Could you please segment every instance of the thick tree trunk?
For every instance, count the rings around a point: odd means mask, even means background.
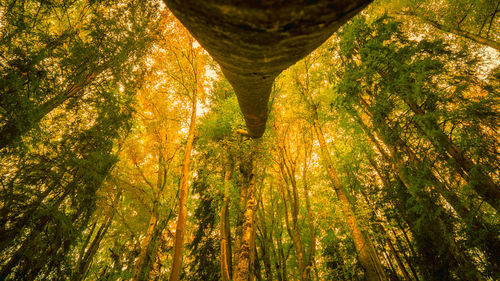
[[[211,0],[202,1],[188,0],[164,0],[169,8],[220,65],[223,72],[235,91],[246,122],[249,136],[259,138],[264,132],[267,119],[268,100],[274,79],[279,73],[310,53],[327,39],[343,24],[368,4],[370,0],[303,1],[299,0],[284,1],[278,0],[271,1]]]
[[[195,91],[192,98],[192,108],[188,133],[187,141],[185,149],[181,179],[179,190],[179,209],[175,234],[174,251],[171,274],[169,280],[172,281],[179,281],[182,264],[182,256],[186,223],[187,209],[187,203],[188,185],[191,150],[194,142],[194,137],[197,106],[197,92]]]
[[[320,126],[317,114],[316,108],[312,108],[314,126],[328,173],[340,202],[346,221],[351,232],[355,247],[358,252],[360,262],[365,270],[367,280],[372,281],[384,281],[388,280],[386,276],[378,255],[377,255],[372,243],[361,230],[357,222],[354,212],[343,187],[332,164],[329,151]]]
[[[255,176],[256,166],[255,152],[253,152],[249,159],[248,175],[244,175],[248,180],[248,187],[246,197],[245,210],[243,216],[242,232],[240,242],[239,252],[235,253],[238,255],[238,262],[236,265],[237,269],[233,278],[236,281],[248,281],[252,279],[253,263],[255,243],[255,214],[257,205],[255,195],[255,184],[256,180]],[[254,143],[254,147],[257,151],[259,143]]]
[[[228,281],[232,279],[232,262],[231,241],[229,219],[228,207],[229,203],[229,182],[231,174],[231,170],[227,169],[229,170],[225,170],[224,181],[224,195],[223,202],[220,213],[220,233],[221,237],[220,246],[221,255],[220,253],[221,275],[221,280]]]

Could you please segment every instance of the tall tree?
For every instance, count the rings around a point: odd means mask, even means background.
[[[191,152],[194,141],[197,111],[197,105],[199,97],[203,90],[205,80],[204,75],[205,68],[204,51],[178,22],[174,22],[175,31],[178,35],[175,45],[177,50],[170,49],[177,65],[175,70],[170,70],[166,73],[180,85],[182,93],[189,97],[191,105],[191,115],[189,119],[189,125],[186,144],[184,150],[184,157],[180,183],[179,188],[179,207],[175,235],[174,253],[172,261],[172,267],[169,281],[179,281],[182,267],[182,256],[184,245],[184,239],[186,224],[187,209],[188,183],[190,175],[190,164]]]

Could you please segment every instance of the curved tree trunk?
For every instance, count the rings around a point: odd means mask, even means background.
[[[332,35],[339,27],[365,7],[372,0],[353,0],[307,1],[297,0],[283,1],[279,0],[261,1],[227,0],[208,0],[204,1],[188,0],[163,0],[169,8],[220,65],[223,72],[235,91],[248,128],[248,135],[255,138],[261,137],[264,132],[267,119],[268,101],[274,79],[282,71],[310,53]]]

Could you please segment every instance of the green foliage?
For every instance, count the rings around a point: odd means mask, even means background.
[[[193,260],[188,265],[189,269],[183,279],[190,280],[220,280],[220,239],[217,227],[218,225],[218,211],[221,206],[214,201],[216,200],[220,202],[220,198],[214,197],[214,192],[210,190],[211,186],[207,182],[208,178],[212,173],[206,170],[200,169],[198,175],[193,184],[193,193],[199,197],[197,206],[194,215],[194,224],[196,228],[192,242],[188,244],[188,249]]]
[[[132,104],[144,70],[142,60],[155,35],[157,17],[156,4],[149,1],[139,5],[133,1],[126,3],[112,1],[102,2],[73,1],[68,2],[8,1],[2,9],[2,36],[0,47],[3,66],[0,70],[0,160],[2,164],[0,170],[2,187],[0,191],[1,235],[0,252],[1,280],[67,279],[71,277],[74,264],[69,257],[96,208],[97,192],[117,161],[116,152],[117,139],[126,135],[131,126]]]

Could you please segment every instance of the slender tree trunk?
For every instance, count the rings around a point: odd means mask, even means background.
[[[266,211],[265,206],[262,199],[262,192],[260,192],[258,197],[258,201],[257,203],[259,207],[257,214],[260,227],[258,228],[260,235],[258,235],[260,246],[261,255],[264,266],[265,280],[269,281],[273,280],[273,276],[271,258],[271,248],[273,247],[272,232],[274,217],[274,213],[271,219],[271,233],[268,232],[268,228],[266,216]],[[274,212],[273,208],[271,202],[271,208],[272,212]],[[272,190],[272,184],[270,184],[270,190]],[[271,201],[273,200],[271,196]]]
[[[93,259],[99,248],[100,243],[106,234],[113,220],[114,213],[111,214],[107,219],[104,224],[101,225],[96,234],[90,246],[82,257],[77,264],[77,268],[76,272],[72,277],[72,281],[80,281],[85,279],[85,276],[90,266]],[[93,235],[91,233],[89,236]]]
[[[393,256],[397,263],[398,267],[403,275],[406,281],[410,281],[412,280],[409,275],[397,252],[394,247],[389,234],[381,223],[375,223],[378,229],[377,229],[380,234],[382,234]],[[361,188],[361,193],[367,204],[375,215],[376,212],[376,206],[374,206],[366,193]],[[369,162],[375,167],[374,161],[370,157]],[[377,174],[381,177],[377,167]],[[387,258],[391,262],[389,254]],[[394,273],[397,271],[393,269]],[[383,180],[384,184],[387,183]]]
[[[361,230],[357,222],[354,212],[343,187],[332,164],[329,151],[320,126],[316,108],[312,108],[314,126],[324,159],[325,164],[330,178],[334,186],[337,195],[341,204],[342,209],[353,238],[356,249],[359,255],[359,259],[366,272],[367,280],[385,281],[388,280],[386,276],[378,255],[377,255],[372,243]]]
[[[310,280],[310,275],[313,268],[316,270],[315,254],[316,252],[316,236],[315,232],[314,223],[309,196],[309,187],[307,179],[307,170],[305,167],[303,170],[304,198],[305,196],[308,223],[310,239],[311,239],[311,243],[309,255],[307,263],[306,273],[306,277]],[[317,270],[316,273],[317,275]]]
[[[177,221],[174,246],[174,253],[172,261],[172,268],[169,280],[172,281],[179,281],[182,264],[182,256],[186,223],[187,211],[187,201],[188,187],[189,171],[191,151],[193,145],[196,119],[197,99],[197,92],[194,91],[192,99],[192,109],[188,134],[183,163],[183,166],[179,191],[179,211]]]
[[[271,260],[269,254],[269,248],[267,239],[266,235],[263,234],[259,239],[262,259],[264,266],[265,279],[269,281],[273,280],[272,275],[272,271]]]
[[[297,257],[298,264],[299,268],[300,279],[303,280],[306,278],[306,267],[305,254],[303,245],[302,240],[300,236],[300,231],[298,227],[298,219],[296,211],[299,207],[295,205],[299,203],[293,200],[290,195],[290,191],[288,187],[281,186],[281,190],[285,212],[285,222],[289,235],[292,239],[292,242],[294,246]],[[287,204],[288,201],[290,201],[291,209],[292,225],[290,225],[289,218],[290,216]]]
[[[235,233],[235,239],[233,261],[233,271],[232,280],[238,275],[239,254],[240,252],[243,229],[244,216],[246,208],[247,197],[249,185],[247,184],[241,184],[239,192],[239,207],[238,212],[237,223]],[[248,182],[248,179],[242,174],[241,179],[242,183]]]
[[[499,262],[500,240],[496,234],[492,231],[493,227],[489,225],[480,217],[472,214],[469,209],[456,194],[452,191],[431,172],[432,166],[427,169],[423,169],[425,178],[434,184],[433,186],[439,194],[441,194],[461,218],[466,222],[466,226],[474,233],[484,232],[484,238],[487,243],[483,243],[478,246],[485,253],[488,261],[494,270],[500,267]],[[398,176],[398,178],[408,186],[410,184],[401,168],[403,164],[394,159],[394,155],[399,153],[392,148],[391,156],[386,153],[367,125],[357,113],[351,112],[353,116],[375,146],[386,162],[396,164],[392,165],[394,173]],[[423,163],[405,143],[398,137],[394,134],[390,137],[395,141],[398,146],[402,149],[416,168],[423,167]],[[386,132],[392,130],[386,123],[380,122],[379,126],[383,127]]]
[[[220,233],[221,237],[220,246],[221,255],[220,253],[221,274],[221,278],[223,281],[227,281],[231,280],[232,272],[232,263],[230,234],[229,215],[228,211],[229,197],[229,182],[231,174],[231,169],[226,169],[224,177],[224,197],[223,202],[220,213]]]
[[[38,223],[31,231],[28,236],[23,242],[22,246],[13,254],[11,256],[8,261],[0,270],[0,281],[5,280],[12,270],[21,260],[24,254],[28,247],[30,247],[40,233],[43,228],[50,221],[52,217],[51,215],[45,215],[40,218]],[[66,198],[74,189],[72,188],[67,188],[64,192],[51,207],[52,210],[57,210]],[[73,186],[73,181],[66,186]]]
[[[458,247],[453,237],[449,237],[449,231],[444,221],[438,216],[434,222],[427,222],[430,223],[436,223],[436,230],[442,233],[441,238],[445,240],[446,246],[448,251],[457,264],[469,270],[466,277],[464,269],[459,272],[465,276],[461,277],[466,279],[463,280],[483,280],[475,267],[468,258]],[[419,198],[414,195],[410,195],[409,191],[411,191],[411,182],[402,171],[403,165],[397,151],[391,147],[391,158],[393,159],[392,164],[393,169],[403,184],[406,189],[405,192],[406,196],[410,197]],[[406,218],[406,221],[410,228],[411,229],[415,227],[414,223],[410,219]],[[437,213],[438,206],[434,204],[429,205],[434,208],[430,210],[433,213]],[[406,217],[406,213],[402,206],[399,207],[401,214]],[[404,201],[408,201],[406,198]]]
[[[392,230],[392,232],[396,241],[397,247],[398,245],[399,252],[401,252],[409,268],[412,273],[413,278],[418,281],[420,280],[414,266],[413,265],[408,255],[406,255],[406,251],[403,250],[403,247],[399,239],[394,230]],[[402,231],[404,236],[406,236],[405,230],[403,229]]]

